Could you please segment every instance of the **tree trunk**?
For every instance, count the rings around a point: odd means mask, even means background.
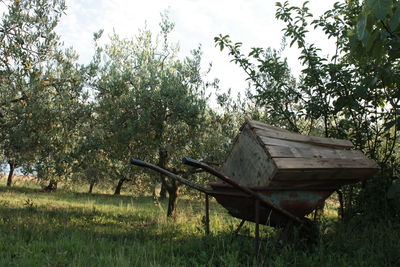
[[[166,199],[167,195],[167,189],[164,182],[162,183],[161,184],[161,189],[159,195],[159,199],[162,200]],[[166,178],[162,178],[160,179],[164,179]]]
[[[171,186],[168,187],[168,192],[169,196],[168,203],[167,217],[171,217],[175,215],[176,211],[176,207],[178,192],[178,186],[176,182],[174,181],[173,180]]]
[[[344,221],[344,215],[345,217],[344,212],[345,214],[344,209],[343,195],[341,190],[339,189],[335,191],[337,192],[335,193],[337,193],[340,206],[339,209],[339,215],[342,221]]]
[[[49,192],[56,191],[58,184],[58,182],[52,179],[49,182],[48,186],[43,189],[44,191]]]
[[[166,192],[168,192],[169,197],[168,202],[167,217],[171,217],[175,215],[178,192],[179,187],[175,180],[169,179],[164,175],[160,175],[161,184],[162,184],[160,192],[160,199],[165,199],[166,197]],[[158,166],[162,168],[167,169],[168,155],[168,151],[164,150],[160,148],[159,151],[159,159]],[[174,170],[171,172],[175,172]]]
[[[159,150],[159,159],[158,166],[165,169],[167,164],[168,158],[168,153],[166,150],[160,149]],[[166,183],[166,176],[162,174],[160,174],[161,188],[159,197],[161,200],[166,199],[166,195],[168,188],[166,187],[168,187]]]
[[[11,187],[13,178],[14,170],[15,170],[15,166],[16,164],[12,161],[8,161],[9,165],[9,172],[7,180],[7,186],[10,187]]]
[[[119,180],[115,190],[114,195],[120,195],[123,184],[126,180],[125,178],[120,178],[120,180]]]
[[[92,194],[92,193],[95,183],[93,180],[91,183],[90,181],[89,189],[88,193],[91,194]]]

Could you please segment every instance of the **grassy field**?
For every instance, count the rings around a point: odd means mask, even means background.
[[[134,198],[129,196],[115,196],[103,194],[87,194],[61,190],[54,193],[41,193],[37,186],[19,185],[12,188],[0,187],[0,266],[337,266],[400,266],[400,223],[386,222],[366,223],[360,219],[354,219],[347,226],[337,222],[332,213],[320,222],[321,234],[318,243],[310,248],[298,243],[292,243],[280,248],[276,243],[277,231],[267,227],[262,227],[263,237],[269,240],[262,243],[259,259],[254,257],[254,241],[250,237],[234,236],[232,232],[240,221],[229,216],[216,202],[211,202],[211,235],[206,237],[202,226],[203,206],[202,201],[180,199],[178,205],[178,216],[174,219],[166,219],[165,203],[157,204],[149,197]],[[253,231],[251,224],[245,224],[242,234],[252,235]]]

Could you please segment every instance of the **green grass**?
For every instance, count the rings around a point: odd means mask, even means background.
[[[345,225],[339,223],[330,215],[321,221],[321,235],[317,245],[305,248],[302,244],[292,243],[282,247],[277,246],[276,241],[277,231],[262,226],[263,236],[270,238],[262,244],[260,256],[257,260],[254,256],[254,240],[250,238],[233,236],[232,231],[240,221],[231,217],[215,202],[211,202],[211,223],[212,235],[205,237],[202,224],[203,202],[198,200],[180,199],[178,203],[178,216],[174,219],[167,219],[165,215],[166,203],[155,204],[150,197],[135,198],[128,196],[116,196],[101,194],[92,195],[63,191],[52,193],[42,193],[36,188],[18,186],[12,188],[0,187],[0,266],[253,266],[257,265],[272,266],[400,266],[400,222],[390,222],[368,223],[357,218]],[[252,235],[253,225],[247,224],[241,233]]]

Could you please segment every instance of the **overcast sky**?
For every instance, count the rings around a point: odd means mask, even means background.
[[[179,42],[182,56],[189,55],[190,50],[202,45],[204,67],[213,62],[213,69],[209,76],[210,80],[215,77],[221,80],[220,85],[222,89],[232,88],[234,92],[243,92],[246,86],[245,77],[239,67],[231,63],[226,51],[220,52],[214,44],[213,38],[219,34],[230,35],[234,42],[240,41],[244,43],[245,47],[267,47],[280,48],[283,24],[275,19],[275,1],[263,0],[149,0],[145,1],[101,0],[66,0],[67,12],[57,29],[66,46],[73,46],[80,56],[81,63],[88,63],[93,53],[93,32],[104,29],[103,39],[107,39],[114,29],[116,33],[124,37],[133,37],[139,28],[143,28],[145,24],[155,33],[159,32],[160,13],[168,9],[171,19],[175,24],[172,41]],[[321,14],[326,10],[332,7],[335,1],[329,0],[311,0],[309,6],[314,14]],[[323,35],[312,32],[309,39],[323,49],[323,54],[332,54],[333,49]],[[296,74],[300,71],[300,66],[297,59],[298,55],[296,49],[287,49],[284,55],[288,56],[289,64]],[[291,4],[300,5],[305,1],[297,0],[291,0]]]

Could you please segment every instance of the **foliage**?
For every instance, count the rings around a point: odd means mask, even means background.
[[[255,89],[257,95],[253,95],[258,105],[264,107],[265,120],[277,125],[285,126],[295,132],[299,132],[298,124],[296,115],[300,109],[297,105],[301,96],[296,87],[296,82],[294,78],[290,73],[286,60],[281,58],[278,51],[272,49],[252,48],[248,55],[242,54],[241,50],[242,42],[232,43],[228,35],[221,36],[215,38],[216,45],[222,50],[227,47],[229,54],[233,57],[232,62],[239,64],[248,76],[247,81],[248,79]]]
[[[375,59],[380,63],[387,61],[387,59],[396,60],[400,57],[400,34],[400,4],[398,1],[386,0],[370,0],[361,5],[356,1],[351,1],[349,5],[352,9],[358,10],[358,15],[354,17],[355,26],[349,33],[352,44],[352,52],[361,59],[362,56],[366,55]]]
[[[4,14],[1,27],[1,75],[0,108],[1,146],[2,156],[14,167],[23,167],[24,172],[37,174],[40,179],[50,181],[49,186],[60,181],[87,181],[92,185],[99,182],[120,181],[116,194],[124,182],[130,180],[146,188],[146,179],[153,183],[143,171],[129,165],[129,159],[134,155],[151,162],[166,151],[165,167],[177,170],[181,156],[185,154],[214,161],[217,156],[219,163],[233,132],[232,128],[215,123],[234,119],[228,116],[219,114],[208,107],[205,89],[211,87],[216,87],[216,83],[205,82],[204,78],[207,73],[201,70],[201,48],[195,49],[189,57],[179,58],[177,46],[169,42],[169,36],[174,26],[165,13],[160,24],[161,33],[155,37],[145,28],[133,39],[124,39],[115,34],[110,37],[110,43],[100,47],[97,41],[102,36],[102,30],[94,34],[96,52],[91,63],[86,66],[76,65],[77,56],[72,49],[64,50],[54,29],[65,10],[64,1],[32,1],[14,1],[4,2],[8,9]],[[218,143],[218,138],[225,140]],[[215,127],[212,132],[210,126]],[[205,153],[209,149],[214,151]]]
[[[96,69],[89,86],[94,90],[93,118],[97,123],[88,123],[85,127],[90,126],[82,143],[82,152],[94,153],[104,160],[97,161],[100,179],[118,180],[118,189],[124,181],[132,180],[135,184],[144,187],[149,183],[154,184],[161,181],[148,177],[146,172],[129,164],[130,157],[135,157],[152,162],[181,174],[190,171],[181,167],[180,161],[184,155],[201,156],[204,160],[213,157],[204,151],[212,146],[208,145],[215,132],[210,133],[208,124],[215,122],[209,119],[212,113],[207,103],[208,98],[205,93],[205,89],[216,84],[205,82],[205,76],[208,71],[203,72],[200,67],[202,53],[200,48],[193,50],[189,56],[182,58],[178,57],[178,48],[168,40],[174,25],[163,13],[159,34],[154,36],[148,29],[142,29],[134,39],[122,38],[115,33],[110,38],[110,43],[104,46],[96,45],[97,51],[92,63]],[[167,189],[171,200],[176,198],[179,185],[160,176],[163,186]],[[96,32],[95,39],[100,38],[101,34]],[[94,164],[90,168],[95,169],[96,161],[90,161]],[[175,205],[175,200],[172,200],[171,205]],[[81,165],[84,169],[89,166]]]
[[[356,47],[352,33],[355,32],[354,26],[361,11],[366,12],[375,1],[367,1],[364,8],[355,1],[350,1],[341,4],[336,2],[333,9],[328,10],[319,18],[314,18],[310,12],[306,1],[302,7],[290,6],[288,2],[277,4],[276,18],[287,24],[283,31],[291,46],[296,45],[300,51],[299,59],[303,66],[300,78],[296,79],[291,75],[285,59],[281,58],[280,51],[260,48],[254,48],[246,55],[241,52],[241,43],[232,43],[228,36],[221,35],[215,38],[216,45],[222,49],[227,48],[235,63],[239,64],[244,70],[255,89],[253,97],[261,108],[265,109],[267,122],[305,133],[322,134],[327,137],[350,139],[356,147],[379,162],[384,172],[395,169],[398,161],[398,131],[399,95],[397,85],[400,81],[398,74],[398,62],[389,55],[377,59],[375,55],[364,53],[361,46]],[[307,43],[307,34],[312,29],[320,29],[337,46],[334,56],[322,56],[317,44]],[[398,173],[392,171],[392,176],[383,175],[380,179],[386,179],[379,186],[375,188],[374,198],[386,199],[384,193],[390,184],[398,178]],[[355,199],[366,191],[367,184],[363,183],[362,188],[347,187],[346,192],[349,207],[353,206]],[[373,16],[382,16],[376,9],[367,14]]]
[[[81,115],[82,93],[82,71],[79,66],[74,63],[77,57],[71,48],[63,51],[59,39],[54,30],[65,9],[64,1],[55,0],[51,1],[34,0],[36,1],[5,1],[7,11],[3,14],[0,29],[1,44],[0,49],[0,110],[1,146],[9,165],[24,166],[25,171],[35,170],[42,176],[55,178],[66,173],[70,162],[67,155],[72,151],[73,134],[78,120]]]

